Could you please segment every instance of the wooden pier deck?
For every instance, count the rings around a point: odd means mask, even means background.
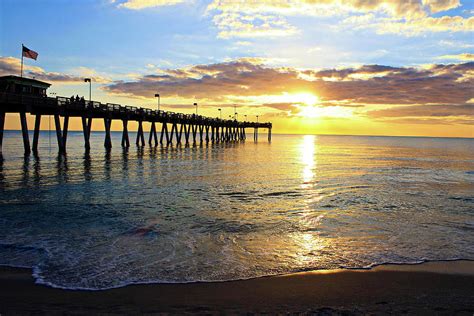
[[[145,140],[143,122],[151,122],[148,142],[150,146],[160,146],[182,145],[242,141],[246,140],[246,129],[253,128],[254,141],[258,141],[258,128],[268,129],[268,141],[271,141],[271,135],[272,123],[251,122],[232,120],[227,120],[202,116],[154,110],[144,108],[92,101],[77,101],[71,98],[22,95],[6,92],[0,92],[0,154],[2,149],[5,113],[19,113],[25,154],[28,155],[32,152],[37,153],[41,118],[45,115],[53,115],[54,119],[58,149],[62,153],[66,152],[67,136],[70,117],[81,117],[82,123],[85,149],[90,150],[90,136],[93,119],[103,119],[105,127],[105,136],[104,145],[109,151],[112,147],[111,134],[111,124],[113,120],[121,120],[123,124],[123,130],[121,146],[130,147],[130,142],[128,130],[128,121],[138,121],[136,140],[136,146],[145,146]],[[35,124],[31,149],[26,117],[27,113],[35,116]],[[159,140],[157,133],[157,124],[161,124],[161,132]],[[60,118],[64,118],[62,128]]]

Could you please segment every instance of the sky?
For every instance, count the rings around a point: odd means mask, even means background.
[[[39,53],[38,60],[25,59],[25,76],[52,83],[48,92],[63,96],[77,95],[88,97],[90,87],[82,81],[86,77],[92,78],[92,99],[103,102],[157,108],[156,92],[160,94],[161,109],[175,112],[194,113],[197,101],[199,114],[218,117],[220,107],[224,118],[237,114],[238,120],[271,121],[275,133],[474,137],[474,0],[180,0],[1,0],[0,5],[0,75],[20,74],[21,43]],[[17,115],[8,115],[5,128],[19,129],[19,121]],[[80,122],[73,120],[70,128],[80,130]],[[120,130],[120,122],[115,122],[112,129]],[[102,129],[104,124],[98,123],[93,128]],[[34,122],[29,118],[30,128]]]

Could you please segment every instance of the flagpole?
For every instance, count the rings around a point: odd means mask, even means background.
[[[23,76],[23,45],[22,43],[21,56],[21,79]]]

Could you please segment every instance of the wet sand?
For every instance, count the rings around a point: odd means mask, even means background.
[[[257,313],[283,313],[287,312],[333,314],[443,314],[474,315],[474,261],[450,261],[448,262],[433,262],[416,265],[383,265],[370,270],[337,270],[309,272],[239,281],[204,283],[135,285],[106,291],[77,291],[56,289],[34,284],[30,269],[0,267],[0,315],[19,314],[114,314],[173,313],[238,314],[250,312]]]

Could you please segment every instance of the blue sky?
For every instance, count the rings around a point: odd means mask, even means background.
[[[465,64],[463,72],[450,79],[464,85],[470,78],[474,49],[474,0],[377,0],[361,3],[355,0],[332,0],[328,1],[286,0],[235,1],[225,0],[86,0],[80,1],[52,0],[1,0],[0,5],[0,57],[3,63],[3,73],[8,73],[19,62],[21,43],[40,53],[37,61],[25,60],[28,71],[40,78],[54,82],[54,91],[65,96],[85,89],[80,79],[86,76],[95,78],[93,95],[102,100],[148,106],[153,100],[154,91],[142,89],[155,79],[156,87],[169,93],[167,102],[173,107],[191,111],[185,104],[190,104],[199,97],[201,102],[207,104],[211,113],[213,106],[240,104],[245,112],[258,106],[264,116],[278,120],[291,120],[301,105],[320,107],[306,124],[311,132],[320,122],[315,122],[316,118],[337,119],[344,120],[344,115],[332,118],[328,107],[345,107],[340,113],[350,111],[352,116],[363,121],[369,111],[376,111],[396,106],[426,106],[437,101],[428,97],[415,103],[407,103],[397,97],[387,97],[376,104],[362,100],[364,96],[350,95],[341,100],[331,89],[328,82],[349,80],[340,76],[308,78],[302,84],[301,92],[289,82],[281,83],[281,89],[277,91],[260,87],[253,95],[239,96],[230,91],[223,95],[203,84],[212,96],[205,97],[197,91],[182,93],[190,83],[195,84],[214,76],[235,81],[234,75],[239,73],[229,69],[229,64],[242,70],[241,60],[249,64],[245,71],[253,75],[275,70],[280,74],[287,69],[299,78],[304,71],[359,69],[365,65],[383,65],[402,69],[415,68],[421,76],[423,70],[438,64]],[[412,126],[413,134],[424,124],[428,131],[432,124],[449,124],[456,135],[470,133],[465,120],[472,119],[467,112],[455,125],[453,115],[443,122],[428,112],[427,117],[416,116],[424,123],[407,123],[404,127]],[[373,80],[385,76],[387,72],[373,73],[363,73],[351,75],[350,80]],[[472,96],[459,93],[465,100],[445,100],[448,104],[459,105],[472,104]],[[310,87],[307,82],[327,81],[324,87]],[[378,125],[384,119],[379,118],[371,123]],[[200,70],[201,66],[209,67],[205,73]],[[314,95],[318,101],[308,104]],[[272,78],[258,77],[269,82]],[[219,71],[209,70],[212,65]],[[262,102],[272,106],[259,106]],[[131,85],[135,90],[126,89]]]
[[[66,1],[52,0],[2,0],[2,28],[1,55],[6,56],[19,56],[21,41],[41,54],[38,64],[51,71],[63,71],[80,65],[113,73],[142,71],[147,64],[177,67],[192,64],[216,62],[246,56],[277,58],[273,63],[301,67],[332,67],[358,63],[372,63],[401,66],[436,62],[439,56],[457,54],[466,52],[464,45],[473,44],[472,32],[447,32],[425,33],[418,36],[409,36],[402,34],[390,34],[378,35],[371,29],[352,30],[346,27],[342,32],[337,26],[341,16],[308,16],[293,14],[286,19],[300,31],[296,34],[289,36],[255,38],[235,37],[226,39],[218,38],[219,31],[213,21],[214,14],[205,12],[210,1],[196,1],[136,10],[119,7],[119,3],[103,0]],[[432,16],[451,15],[470,17],[474,8],[474,1],[463,1],[461,6]],[[18,27],[21,20],[24,26]]]

